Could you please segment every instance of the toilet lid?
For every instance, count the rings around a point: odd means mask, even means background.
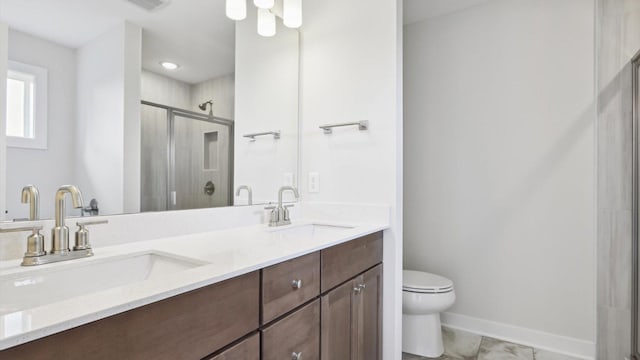
[[[453,290],[453,282],[450,280],[441,276],[425,272],[409,270],[403,270],[403,290],[415,292],[428,292],[430,293],[435,292],[439,293],[446,292]]]

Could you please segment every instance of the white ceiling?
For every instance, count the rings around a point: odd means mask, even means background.
[[[430,18],[444,15],[480,4],[491,0],[404,0],[403,10],[404,12],[404,25],[409,24]]]
[[[149,12],[125,0],[0,0],[0,21],[7,23],[12,28],[74,48],[80,47],[125,20],[141,26],[143,30],[142,62],[143,68],[189,83],[196,83],[234,71],[235,33],[235,23],[224,15],[224,0],[173,0],[166,6],[154,12]],[[167,60],[178,63],[181,67],[177,71],[169,72],[160,67],[159,62]]]

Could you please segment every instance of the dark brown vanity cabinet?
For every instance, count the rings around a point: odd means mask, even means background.
[[[382,319],[382,237],[379,232],[329,249],[327,253],[322,254],[323,266],[322,273],[324,285],[326,280],[331,283],[340,282],[351,274],[357,274],[338,286],[321,295],[321,352],[323,360],[338,359],[365,360],[372,360],[381,359]]]
[[[19,360],[56,359],[72,360],[103,359],[152,359],[156,360],[201,359],[250,333],[255,332],[259,326],[259,271],[250,273],[166,299],[21,345],[0,352],[0,360]]]
[[[316,299],[295,312],[280,320],[273,323],[262,330],[262,360],[296,359],[305,360],[320,360],[320,307],[319,300]]]
[[[262,323],[265,324],[288,312],[312,299],[316,298],[320,293],[320,252],[316,252],[296,258],[262,269],[262,286],[261,290],[262,298]]]
[[[381,360],[382,272],[382,233],[378,232],[199,289],[182,294],[1,351],[0,360],[43,359],[152,359],[267,360],[286,359],[315,360]]]
[[[256,333],[251,336],[247,338],[219,354],[208,359],[210,360],[260,360],[260,333]]]

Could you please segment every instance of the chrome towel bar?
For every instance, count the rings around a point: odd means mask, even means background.
[[[256,140],[255,138],[259,136],[273,135],[273,138],[276,139],[280,139],[280,134],[282,133],[278,130],[279,131],[274,131],[255,133],[243,135],[243,137],[249,138],[252,142]]]
[[[332,128],[338,127],[351,126],[358,126],[359,131],[367,130],[369,126],[369,122],[367,120],[363,120],[363,121],[345,123],[321,125],[319,128],[323,129],[324,133],[327,134],[331,134],[332,132]]]

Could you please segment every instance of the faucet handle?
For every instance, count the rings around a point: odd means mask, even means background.
[[[108,220],[97,220],[93,221],[82,221],[76,222],[76,225],[80,227],[90,226],[92,225],[107,224],[108,222]]]
[[[27,250],[24,255],[25,259],[23,264],[26,264],[26,258],[34,258],[46,255],[46,252],[44,249],[44,236],[39,233],[43,228],[43,224],[35,222],[30,226],[25,226],[13,228],[0,228],[0,233],[6,233],[17,232],[30,231],[33,233],[27,237]]]
[[[75,244],[73,249],[74,251],[91,249],[91,245],[89,239],[89,232],[86,228],[86,226],[96,225],[103,224],[107,224],[109,220],[95,220],[97,221],[92,221],[76,222],[78,229],[75,234]]]
[[[277,207],[275,206],[268,206],[263,209],[268,210],[270,210],[270,217],[269,226],[276,226],[277,223],[279,218],[279,212]]]
[[[283,205],[284,212],[283,210],[283,220],[286,221],[290,221],[290,217],[289,208],[290,208],[294,206],[294,204]]]
[[[33,223],[32,227],[28,225],[27,226],[15,227],[8,227],[4,228],[0,227],[0,233],[1,233],[24,232],[29,231],[37,232],[43,229],[43,225],[39,223]]]

